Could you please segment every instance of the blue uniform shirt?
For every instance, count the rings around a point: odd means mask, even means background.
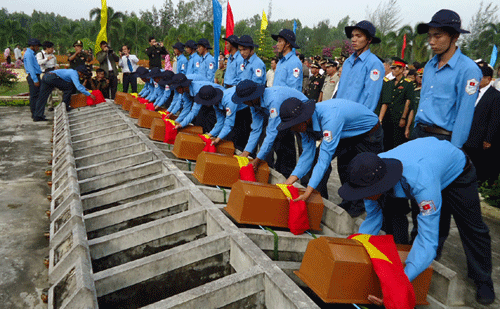
[[[459,48],[458,48],[452,58],[442,67],[438,68],[439,59],[437,55],[432,58],[425,66],[420,95],[420,101],[417,113],[415,119],[415,123],[420,123],[426,125],[435,125],[452,132],[451,143],[458,147],[462,147],[468,137],[473,118],[475,104],[478,94],[477,89],[482,78],[482,74],[476,63],[466,56],[462,54]]]
[[[189,57],[188,64],[186,74],[198,74],[200,66],[200,56],[195,52]]]
[[[336,98],[347,99],[364,105],[372,111],[374,111],[377,107],[383,83],[383,77],[385,70],[382,62],[369,50],[365,50],[356,60],[356,53],[350,56],[344,63],[342,69],[342,73],[339,82]]]
[[[194,98],[199,91],[201,87],[208,85],[212,86],[219,89],[223,91],[226,90],[222,86],[211,82],[205,81],[192,81],[189,89],[189,93],[187,97],[191,102],[191,109],[186,113],[184,113],[185,108],[183,111],[176,120],[176,121],[180,123],[182,127],[187,126],[198,114],[202,106],[201,104],[194,102]]]
[[[248,60],[244,59],[241,65],[240,65],[243,69],[241,73],[241,80],[245,80],[248,79],[253,81],[259,84],[265,85],[266,81],[266,67],[262,60],[254,53]]]
[[[302,92],[286,87],[273,86],[264,90],[264,94],[260,99],[260,107],[251,107],[252,118],[251,131],[248,142],[245,148],[245,151],[252,153],[256,147],[263,128],[264,117],[269,117],[266,131],[266,135],[257,157],[263,160],[271,150],[278,132],[277,127],[281,122],[279,115],[280,107],[281,105],[286,99],[294,97],[305,103],[308,99]]]
[[[25,53],[24,56],[24,65],[26,73],[30,76],[34,83],[39,82],[37,75],[38,73],[38,75],[42,73],[41,69],[37,61],[34,51],[30,48],[28,48]]]
[[[168,85],[167,85],[163,87],[164,89],[162,94],[161,97],[157,98],[154,104],[155,107],[162,106],[163,106],[166,101],[167,101],[171,94],[171,91]],[[159,87],[161,87],[160,85]]]
[[[224,82],[226,86],[234,86],[238,84],[241,80],[240,73],[241,75],[240,67],[243,61],[243,59],[239,51],[238,51],[233,55],[229,55],[228,62],[226,67],[226,71],[224,75]]]
[[[53,73],[57,75],[59,77],[67,82],[72,82],[78,91],[86,95],[86,96],[90,96],[90,94],[83,85],[82,86],[79,80],[79,76],[77,71],[73,69],[59,69],[61,70],[56,70],[51,73]]]
[[[223,97],[220,103],[214,106],[215,112],[216,112],[217,122],[214,127],[209,133],[213,136],[223,139],[230,133],[234,126],[236,114],[236,112],[249,107],[244,104],[236,104],[232,101],[232,97],[235,92],[236,87],[230,87],[232,88],[225,89]]]
[[[215,61],[213,56],[208,52],[205,55],[200,57],[200,67],[198,73],[199,74],[205,77],[206,80],[210,82],[214,82],[215,70],[216,72],[215,65]]]
[[[167,110],[169,113],[175,114],[182,109],[182,111],[178,118],[184,117],[188,114],[191,109],[193,102],[193,98],[190,98],[189,93],[185,93],[181,94],[174,89],[171,90],[174,91],[174,96],[170,106]],[[204,77],[198,74],[186,74],[187,79],[194,81],[203,81]]]
[[[312,121],[313,131],[320,132],[323,136],[318,161],[314,168],[308,185],[314,188],[318,186],[334,155],[340,139],[354,137],[365,133],[371,130],[378,122],[378,116],[364,106],[352,101],[341,99],[330,99],[316,104],[315,110],[312,116]],[[312,166],[314,160],[316,148],[316,140],[309,133],[301,133],[303,151],[295,168],[292,174],[300,178],[304,177],[308,173]]]
[[[139,93],[140,96],[143,97],[147,96],[150,92],[151,91],[151,87],[150,80],[149,81],[145,83],[144,87]]]
[[[394,187],[395,198],[414,198],[419,205],[420,213],[417,218],[418,222],[418,233],[406,261],[405,272],[411,282],[414,279],[431,264],[435,257],[438,245],[440,213],[442,202],[441,192],[463,172],[466,161],[464,153],[447,141],[441,141],[434,137],[427,137],[413,140],[403,144],[389,151],[378,154],[382,158],[394,158],[402,162],[403,168],[402,178]],[[382,211],[377,201],[365,200],[365,205],[367,213],[367,217],[360,227],[359,232],[373,235],[377,235],[381,228],[383,218]]]
[[[274,79],[273,86],[280,86],[292,88],[302,92],[303,73],[302,70],[302,63],[292,50],[286,55],[278,61],[277,66],[275,73]]]
[[[186,57],[182,54],[178,56],[177,57],[177,73],[179,73],[186,74],[188,66],[188,61]]]
[[[145,99],[146,99],[151,102],[157,101],[156,100],[157,98],[162,96],[164,87],[159,87],[158,83],[157,83],[153,81],[154,86],[153,86],[154,88]]]

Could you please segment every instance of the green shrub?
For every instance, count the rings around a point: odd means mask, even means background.
[[[0,86],[11,88],[15,85],[18,80],[17,74],[13,72],[9,69],[3,66],[0,66]]]
[[[500,175],[499,178],[493,182],[494,183],[490,185],[487,181],[482,184],[479,188],[479,191],[484,198],[486,202],[490,205],[495,207],[500,208]]]

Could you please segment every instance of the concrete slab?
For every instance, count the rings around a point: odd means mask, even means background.
[[[137,143],[140,141],[140,138],[136,136],[127,137],[112,141],[103,144],[82,148],[73,151],[75,158],[78,158],[96,153],[107,151],[125,146]]]
[[[96,137],[104,137],[114,133],[123,131],[128,129],[127,125],[123,123],[118,124],[100,129],[92,128],[92,131],[87,130],[89,129],[75,130],[72,134],[71,139],[73,142],[77,142],[83,140],[85,140]]]
[[[107,135],[75,141],[72,142],[72,146],[75,151],[84,148],[92,146],[100,145],[108,142],[128,137],[134,136],[134,132],[131,130],[123,130],[125,131],[120,131]]]
[[[139,142],[139,143],[129,145],[118,148],[84,156],[77,158],[75,162],[77,168],[92,165],[98,164],[104,162],[134,154],[147,151],[148,149],[144,144]]]

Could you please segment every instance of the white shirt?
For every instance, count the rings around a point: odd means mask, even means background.
[[[496,77],[498,78],[492,83],[493,87],[494,87],[498,90],[500,91],[500,77]]]
[[[56,68],[57,64],[57,60],[55,56],[52,54],[48,54],[44,51],[42,51],[36,54],[37,61],[43,73],[44,72],[48,69],[52,68]],[[49,56],[52,56],[52,59],[48,59]]]
[[[491,87],[491,83],[489,84],[488,85],[484,87],[479,89],[479,93],[477,99],[475,103],[475,107],[476,107],[478,103],[481,99],[485,92]]]
[[[272,87],[274,79],[275,74],[275,70],[269,69],[266,74],[266,86],[268,87]]]
[[[118,65],[122,68],[122,72],[125,73],[132,73],[136,71],[138,67],[137,62],[138,64],[139,59],[135,56],[137,55],[132,55],[130,54],[128,58],[132,64],[133,72],[130,72],[127,61],[127,56],[125,56],[125,55],[120,58]]]
[[[20,57],[22,60],[22,54],[20,49],[16,47],[14,50],[15,60],[19,59]]]

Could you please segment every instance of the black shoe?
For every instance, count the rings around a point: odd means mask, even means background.
[[[69,107],[65,109],[67,110],[65,111],[69,112],[74,109],[71,107]]]
[[[48,119],[44,117],[36,117],[32,120],[35,122],[48,121]]]
[[[483,305],[487,305],[492,304],[495,300],[495,294],[492,282],[479,282],[481,283],[476,283],[477,290],[476,297],[476,301],[481,304]]]
[[[47,108],[49,109],[47,110],[51,112],[55,110],[54,109],[53,107],[49,107],[51,108]]]

